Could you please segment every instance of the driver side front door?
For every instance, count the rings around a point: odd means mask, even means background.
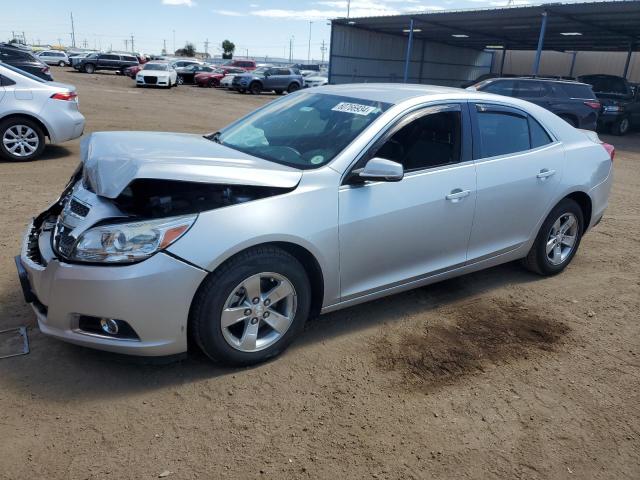
[[[339,190],[339,221],[341,300],[346,301],[406,284],[418,283],[428,277],[464,264],[467,258],[467,251],[476,203],[476,175],[471,153],[471,126],[466,102],[426,107],[410,113],[390,128],[354,168],[361,167],[369,158],[380,157],[402,163],[405,170],[405,177],[399,182],[380,182],[349,183],[348,178]]]

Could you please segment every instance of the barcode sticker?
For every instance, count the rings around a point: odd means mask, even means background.
[[[366,116],[375,111],[377,107],[358,104],[353,103],[341,102],[331,109],[334,111],[349,113]]]

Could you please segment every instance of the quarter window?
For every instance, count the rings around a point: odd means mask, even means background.
[[[536,120],[529,116],[529,123],[531,138],[531,148],[537,148],[543,146],[547,144],[552,143],[552,140],[548,134],[543,128]]]
[[[422,116],[400,129],[376,151],[375,156],[394,161],[403,165],[405,171],[419,170],[459,162],[461,149],[461,113],[457,111],[443,111]]]
[[[505,112],[486,111],[477,113],[479,131],[481,142],[481,157],[484,158],[529,150],[530,148],[529,129],[526,117]]]

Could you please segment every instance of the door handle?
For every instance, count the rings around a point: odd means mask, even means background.
[[[536,176],[539,179],[544,179],[552,176],[557,172],[554,170],[550,170],[545,168],[541,170],[540,171]]]
[[[446,195],[445,199],[453,202],[457,202],[466,197],[470,195],[470,190],[463,190],[458,188],[453,190],[452,190],[450,194]]]

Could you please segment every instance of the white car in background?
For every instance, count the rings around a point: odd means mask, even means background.
[[[328,84],[328,76],[327,72],[316,72],[315,74],[304,77],[304,84],[305,88],[310,87],[314,87],[323,86]]]
[[[136,76],[136,87],[151,86],[157,86],[169,88],[178,85],[177,80],[177,73],[173,66],[168,63],[150,62],[145,64]]]
[[[235,76],[235,74],[227,74],[221,79],[220,83],[220,87],[230,89],[232,86],[233,79]]]
[[[38,58],[48,65],[57,65],[61,67],[72,64],[69,58],[65,52],[56,50],[47,50],[37,53],[36,55]]]
[[[78,110],[78,97],[74,86],[44,80],[5,63],[0,63],[0,157],[10,161],[27,161],[36,159],[45,148],[45,137],[49,137],[50,143],[57,144],[80,137],[83,133],[85,122],[84,116]]]

